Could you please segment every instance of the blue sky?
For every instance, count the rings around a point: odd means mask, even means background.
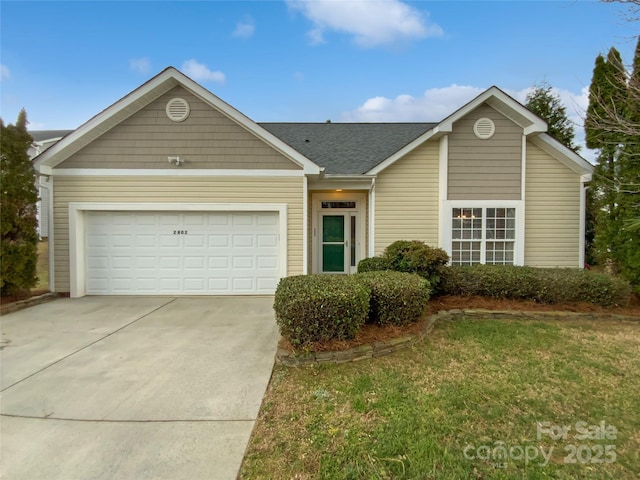
[[[596,56],[615,45],[630,64],[639,23],[625,22],[623,5],[578,0],[489,2],[485,1],[416,2],[395,0],[307,1],[100,1],[0,1],[1,118],[11,124],[24,106],[33,130],[75,128],[171,64],[256,121],[438,121],[493,84],[522,101],[531,85],[545,80],[556,88],[574,120],[579,123]]]

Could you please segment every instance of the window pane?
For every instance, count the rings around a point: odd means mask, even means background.
[[[338,215],[334,216],[330,215],[324,215],[322,218],[323,223],[322,227],[323,231],[323,242],[344,242],[345,234],[344,215]]]
[[[356,207],[356,202],[354,201],[324,201],[320,204],[323,209],[328,208],[342,208],[355,209]]]

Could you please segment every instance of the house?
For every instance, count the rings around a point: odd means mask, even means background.
[[[399,239],[418,239],[447,250],[453,264],[491,263],[555,267],[583,267],[585,188],[593,169],[589,163],[546,134],[546,123],[498,88],[492,87],[439,123],[358,124],[256,123],[171,66],[103,111],[39,155],[35,160],[41,175],[48,176],[53,210],[50,243],[52,288],[75,297],[86,295],[178,295],[272,294],[280,277],[306,273],[355,273],[359,259],[381,253],[388,244]]]
[[[47,181],[49,177],[43,176],[39,176],[36,185],[38,192],[39,200],[37,203],[38,234],[40,238],[48,238],[49,202],[49,194]],[[70,130],[43,130],[29,132],[33,139],[33,142],[27,152],[29,158],[33,159],[72,131]]]

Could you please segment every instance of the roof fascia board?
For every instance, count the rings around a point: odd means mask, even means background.
[[[240,112],[173,67],[169,67],[153,78],[97,115],[43,153],[42,158],[37,160],[36,166],[45,165],[54,167],[68,157],[56,158],[56,154],[61,152],[108,120],[116,116],[128,107],[158,89],[156,98],[180,84],[191,91],[205,102],[218,109],[234,121],[252,133],[298,165],[308,174],[316,174],[320,173],[320,167],[286,144]]]
[[[41,154],[35,161],[36,166],[47,166],[54,167],[76,151],[71,150],[71,153],[59,159],[57,155],[67,149],[106,122],[116,116],[121,112],[155,90],[159,90],[156,98],[177,85],[177,82],[171,82],[171,78],[175,80],[174,69],[167,68],[155,77],[128,94],[89,120]],[[163,85],[167,87],[162,89]]]
[[[428,131],[400,150],[367,172],[369,174],[378,174],[406,154],[429,139],[436,138],[453,131],[453,124],[490,99],[496,100],[490,104],[494,109],[496,102],[504,107],[499,109],[500,113],[506,116],[516,123],[522,126],[526,136],[546,132],[547,127],[545,122],[522,105],[497,87],[492,86],[472,100],[457,110],[432,129]],[[528,125],[522,125],[522,122],[513,117],[522,116],[532,123]],[[515,112],[510,117],[509,113],[510,111]]]
[[[320,174],[320,167],[262,127],[245,115],[197,83],[177,70],[173,69],[180,78],[181,83],[204,101],[222,112],[238,124],[245,128],[268,144],[282,154],[303,168],[304,172],[308,174]]]
[[[375,176],[402,157],[416,148],[429,139],[436,138],[448,132],[443,129],[438,126],[430,130],[429,130],[401,149],[365,173],[365,175],[370,175]]]
[[[571,170],[581,175],[588,175],[592,173],[594,169],[594,166],[586,160],[547,134],[542,134],[529,139],[532,143],[539,147],[544,151],[557,159]]]

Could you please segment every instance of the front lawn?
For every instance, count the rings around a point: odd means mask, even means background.
[[[440,479],[637,478],[640,467],[640,322],[582,320],[542,321],[515,319],[511,320],[462,320],[438,323],[428,338],[412,349],[389,356],[356,363],[299,369],[276,366],[241,472],[242,479]]]

